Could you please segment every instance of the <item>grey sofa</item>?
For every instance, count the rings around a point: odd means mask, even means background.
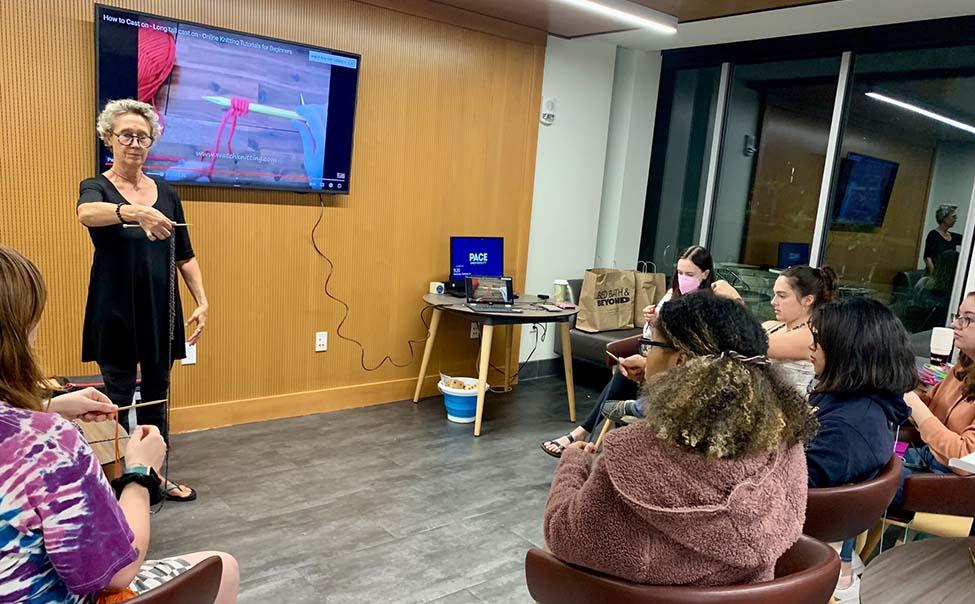
[[[642,332],[640,327],[627,330],[620,330],[596,333],[590,333],[575,329],[574,318],[570,325],[570,338],[573,359],[587,364],[606,368],[605,348],[608,343],[636,335]],[[929,357],[929,342],[931,334],[930,328],[925,329],[921,326],[912,326],[911,346],[916,356],[921,357]],[[582,279],[569,280],[569,284],[574,300],[579,301],[582,284]],[[554,344],[556,353],[562,356],[561,338],[556,338]],[[895,291],[895,314],[900,309],[896,306],[897,300]],[[917,276],[904,273],[904,279]],[[895,289],[898,284],[904,289],[904,285],[895,281]],[[912,288],[913,283],[909,283],[906,289]],[[766,301],[763,306],[769,306]],[[923,274],[923,270],[916,273]]]
[[[606,367],[605,348],[608,343],[642,333],[642,326],[631,329],[592,333],[585,332],[575,328],[575,319],[570,324],[570,341],[573,360],[601,367]],[[571,279],[569,285],[573,296],[573,300],[578,301],[580,297],[582,279]],[[554,341],[555,351],[562,357],[561,337]]]

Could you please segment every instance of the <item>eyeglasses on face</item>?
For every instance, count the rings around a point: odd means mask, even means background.
[[[650,338],[640,337],[638,340],[638,349],[641,355],[645,356],[655,347],[665,349],[676,350],[675,346],[669,343],[654,340]]]
[[[154,140],[151,136],[143,134],[135,134],[128,132],[122,132],[120,133],[112,131],[112,134],[117,137],[119,143],[125,146],[130,146],[133,141],[137,141],[138,145],[143,148],[148,148],[152,145]]]
[[[975,321],[975,317],[956,313],[951,315],[951,322],[952,324],[957,322],[959,326],[963,329],[967,328]]]

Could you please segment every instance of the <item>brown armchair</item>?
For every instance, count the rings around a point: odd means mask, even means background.
[[[641,336],[637,335],[631,337],[611,342],[606,345],[606,353],[605,357],[608,368],[612,370],[616,366],[616,361],[609,355],[611,354],[618,358],[622,359],[634,355],[638,353],[638,342]]]
[[[188,604],[213,604],[219,591],[223,569],[221,559],[216,556],[212,556],[195,565],[184,573],[166,582],[158,587],[127,601],[128,604],[169,604],[173,603]]]
[[[896,493],[901,477],[901,460],[894,454],[890,460],[875,478],[860,483],[826,488],[812,488],[808,489],[806,516],[803,533],[825,542],[838,542],[857,535],[869,529],[884,516],[885,511]]]
[[[529,591],[533,599],[540,604],[700,604],[779,604],[787,602],[791,604],[822,604],[828,601],[835,587],[839,572],[839,556],[830,546],[804,535],[776,562],[775,579],[767,582],[745,585],[701,587],[640,585],[564,563],[548,553],[537,549],[529,550],[526,557],[526,578]]]
[[[969,533],[972,519],[975,515],[975,476],[966,477],[954,474],[916,473],[905,477],[903,489],[903,500],[901,509],[888,511],[886,517],[871,530],[861,553],[866,560],[876,547],[887,527],[891,525],[903,527],[907,529],[944,536],[963,536]],[[920,446],[924,444],[917,429],[912,426],[901,426],[898,436],[899,440]]]
[[[907,476],[904,485],[904,495],[902,509],[906,511],[971,517],[975,516],[975,476],[962,476],[955,474],[918,473]],[[920,446],[924,444],[916,428],[912,426],[901,426],[898,439]]]
[[[975,517],[975,476],[961,476],[953,474],[914,474],[905,479],[903,509],[908,511],[971,517]]]

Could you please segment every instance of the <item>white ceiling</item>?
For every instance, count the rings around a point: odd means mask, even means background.
[[[975,0],[842,0],[839,1],[680,24],[676,35],[667,36],[643,30],[600,35],[592,38],[631,48],[646,50],[659,50],[752,40],[878,25],[890,24],[975,14]]]

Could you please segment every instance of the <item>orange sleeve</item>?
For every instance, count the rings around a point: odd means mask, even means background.
[[[919,434],[940,463],[947,465],[950,458],[958,458],[975,452],[975,423],[971,424],[960,434],[954,432],[947,428],[937,417],[932,416],[918,426]],[[952,468],[956,473],[968,476],[967,472]]]
[[[924,403],[930,408],[934,399],[936,398],[943,385],[950,380],[955,379],[952,370],[946,378],[927,391],[921,388],[914,391]]]

